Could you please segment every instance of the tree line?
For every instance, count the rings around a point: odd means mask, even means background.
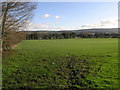
[[[95,33],[85,33],[71,32],[30,32],[32,33],[27,32],[26,35],[26,40],[39,39],[63,39],[74,38],[78,38],[76,37],[81,38],[116,38],[120,37],[120,34],[116,33],[97,33],[99,32]]]

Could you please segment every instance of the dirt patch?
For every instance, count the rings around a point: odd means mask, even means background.
[[[7,57],[18,52],[19,51],[14,49],[18,46],[19,42],[18,44],[12,46],[10,50],[2,51],[2,58]]]
[[[12,46],[12,49],[16,48],[17,45],[13,45],[15,46]]]
[[[18,50],[9,50],[7,51],[3,51],[2,54],[2,58],[8,57],[9,56],[18,52]]]
[[[18,43],[14,45],[13,44],[12,49],[14,49],[21,43]]]

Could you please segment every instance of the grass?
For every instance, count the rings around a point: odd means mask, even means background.
[[[109,38],[104,39],[102,38],[97,39],[93,38],[95,39],[71,39],[51,40],[26,40],[20,43],[20,44],[14,49],[20,51],[8,57],[3,58],[3,88],[118,88],[118,78],[119,80],[118,73],[118,39],[112,38],[113,39]]]

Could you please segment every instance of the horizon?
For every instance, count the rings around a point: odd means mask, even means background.
[[[44,30],[42,29],[41,30],[34,30],[32,31],[32,30],[29,30],[29,31],[28,30],[23,30],[23,31],[28,31],[28,32],[30,31],[30,32],[44,32],[45,31],[45,32],[54,32],[55,31],[55,32],[59,32],[60,31],[62,32],[62,31],[80,31],[81,30],[82,31],[82,30],[95,30],[95,29],[97,30],[97,29],[100,29],[103,30],[104,29],[105,30],[106,29],[106,30],[109,30],[109,29],[117,29],[117,32],[119,28],[89,28],[89,29],[78,29],[78,30],[70,30],[68,29],[68,30],[48,30],[47,29],[46,30],[44,29]],[[21,31],[22,31],[22,30]]]

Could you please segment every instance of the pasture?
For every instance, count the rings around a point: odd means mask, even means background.
[[[17,47],[13,49],[17,52],[7,57],[3,58],[3,88],[117,88],[118,86],[118,78],[119,80],[118,73],[118,39],[116,38],[95,38],[91,39],[86,38],[82,39],[74,39],[44,40],[27,40],[23,41],[17,45]]]

